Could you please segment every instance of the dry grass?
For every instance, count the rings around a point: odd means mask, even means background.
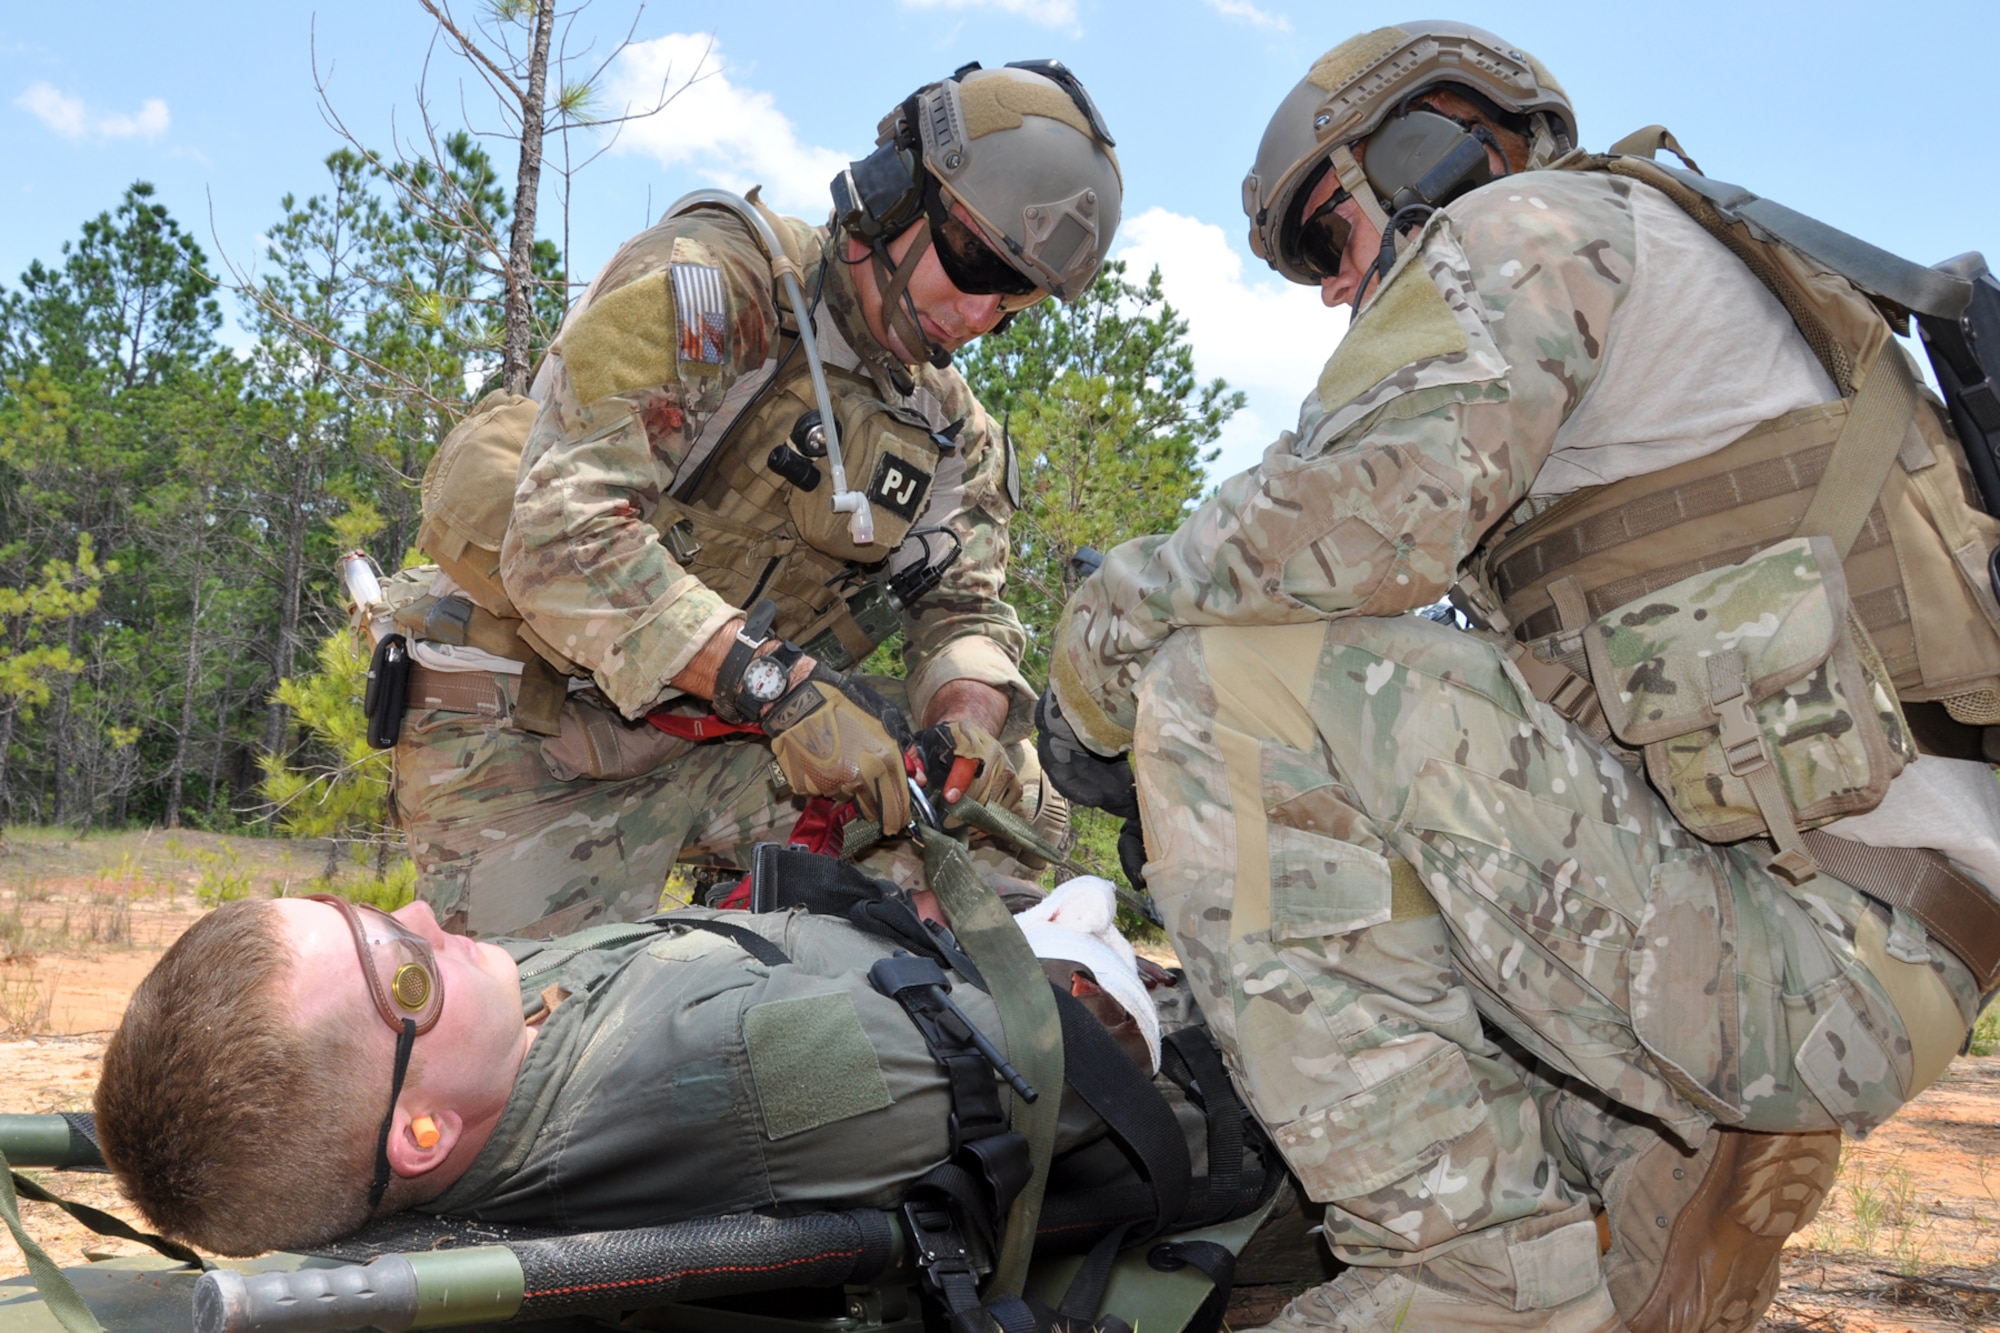
[[[190,831],[139,830],[79,835],[67,830],[15,826],[0,835],[0,1035],[31,1036],[69,1029],[64,1016],[91,1004],[78,990],[106,960],[161,948],[200,910],[237,898],[294,894],[322,889],[330,848],[325,841],[258,839]],[[367,875],[363,869],[340,862],[339,889],[358,887]]]

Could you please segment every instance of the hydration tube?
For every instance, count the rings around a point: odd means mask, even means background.
[[[820,413],[832,483],[831,501],[834,512],[849,514],[849,537],[859,547],[874,544],[875,528],[870,501],[864,492],[849,489],[840,446],[836,419],[812,325],[812,311],[806,306],[797,265],[790,259],[769,223],[747,199],[723,190],[705,189],[686,193],[667,210],[666,216],[675,216],[698,207],[723,207],[746,221],[769,258],[774,275],[780,280],[798,320],[800,337]]]

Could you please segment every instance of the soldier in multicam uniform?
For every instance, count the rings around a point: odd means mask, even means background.
[[[1278,109],[1244,190],[1254,249],[1283,274],[1358,312],[1291,431],[1170,534],[1122,544],[1078,591],[1057,634],[1044,722],[1048,773],[1075,796],[1117,781],[1111,758],[1130,750],[1144,822],[1148,881],[1242,1091],[1326,1216],[1326,1238],[1350,1269],[1287,1307],[1279,1329],[1747,1329],[1770,1300],[1783,1239],[1818,1208],[1844,1133],[1864,1135],[1943,1071],[1996,978],[1993,886],[2000,883],[2000,797],[1987,764],[1944,756],[1995,703],[1992,595],[1953,570],[1952,550],[1989,551],[2000,529],[1965,505],[1957,443],[1913,389],[1884,319],[1848,283],[1723,226],[1649,157],[1581,155],[1567,98],[1537,61],[1480,29],[1437,22],[1382,28],[1328,51]],[[1845,530],[1799,517],[1883,393],[1906,404]],[[1461,581],[1471,632],[1415,615]],[[1795,670],[1764,672],[1769,647],[1802,636],[1822,645]],[[1714,819],[1732,780],[1758,790],[1731,798],[1776,845]],[[1658,793],[1604,740],[1606,720],[1645,754]],[[1921,876],[1939,887],[1941,913],[1903,892]],[[1921,595],[1903,596],[1899,570],[1925,570]]]
[[[426,479],[423,545],[443,572],[393,597],[416,664],[396,756],[394,803],[419,867],[419,891],[452,930],[544,936],[655,911],[676,857],[744,868],[754,842],[787,839],[810,797],[850,798],[891,833],[909,824],[904,710],[933,736],[927,753],[980,761],[968,786],[932,792],[1050,813],[1060,800],[1016,771],[1034,698],[1018,669],[1025,633],[1001,592],[1019,477],[1005,435],[949,364],[951,352],[1046,296],[1078,300],[1102,263],[1119,220],[1122,183],[1112,141],[1087,93],[1058,61],[989,70],[971,65],[907,98],[882,123],[878,149],[834,181],[835,221],[816,227],[710,191],[624,245],[567,319],[527,398],[493,394],[446,442]],[[850,676],[875,645],[901,629],[908,676],[899,708]],[[837,431],[831,456],[820,408],[830,401]],[[914,856],[874,867],[901,878]]]

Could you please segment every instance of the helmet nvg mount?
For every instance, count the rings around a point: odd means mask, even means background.
[[[1436,88],[1467,92],[1527,124],[1529,169],[1546,165],[1577,142],[1574,111],[1563,89],[1535,57],[1474,26],[1435,19],[1383,27],[1350,39],[1322,55],[1301,82],[1288,93],[1269,122],[1242,191],[1252,251],[1291,281],[1315,285],[1320,277],[1291,253],[1299,202],[1331,169],[1371,222],[1393,243],[1391,215],[1407,206],[1435,206],[1450,197],[1437,191],[1443,177],[1480,183],[1486,154],[1465,149],[1486,133],[1482,126],[1468,136],[1443,117],[1409,109],[1413,97]],[[1382,143],[1370,142],[1365,171],[1351,146],[1379,132]]]
[[[1082,296],[1104,261],[1122,214],[1122,177],[1112,139],[1096,106],[1075,76],[1059,61],[1041,59],[987,71],[975,63],[917,91],[883,119],[878,131],[877,149],[833,178],[832,189],[837,225],[875,250],[885,307],[909,346],[925,345],[940,366],[950,357],[930,345],[903,306],[910,275],[953,205],[957,205],[985,245],[1020,277],[1005,290],[1044,291],[1070,303]],[[897,266],[888,260],[887,242],[921,221],[930,225]]]

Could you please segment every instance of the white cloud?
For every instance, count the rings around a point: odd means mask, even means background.
[[[1113,257],[1128,261],[1128,277],[1140,281],[1153,266],[1160,268],[1165,296],[1188,323],[1197,374],[1204,380],[1219,376],[1246,393],[1247,404],[1225,427],[1219,443],[1222,453],[1209,474],[1218,481],[1253,464],[1279,432],[1295,425],[1298,409],[1347,325],[1347,309],[1329,310],[1320,303],[1317,290],[1288,282],[1260,268],[1251,275],[1221,227],[1155,207],[1124,223]]]
[[[90,107],[80,98],[67,95],[47,82],[37,82],[15,99],[15,105],[27,110],[58,135],[71,139],[94,137],[102,139],[142,138],[150,141],[165,133],[171,122],[166,101],[157,98],[147,99],[136,114],[100,111]]]
[[[793,123],[778,109],[771,94],[733,84],[719,44],[706,34],[673,34],[629,46],[618,60],[610,90],[613,105],[651,106],[665,85],[673,100],[656,115],[624,125],[616,147],[622,152],[643,152],[669,168],[685,167],[713,184],[738,192],[761,182],[765,198],[779,209],[796,209],[818,218],[829,205],[828,183],[851,159],[849,154],[801,142]]]
[[[901,0],[905,8],[928,9],[992,9],[1024,18],[1042,26],[1067,29],[1073,34],[1081,35],[1076,0]]]
[[[1249,0],[1205,0],[1209,7],[1226,17],[1241,19],[1258,28],[1279,32],[1288,32],[1292,29],[1288,17],[1265,11]]]

